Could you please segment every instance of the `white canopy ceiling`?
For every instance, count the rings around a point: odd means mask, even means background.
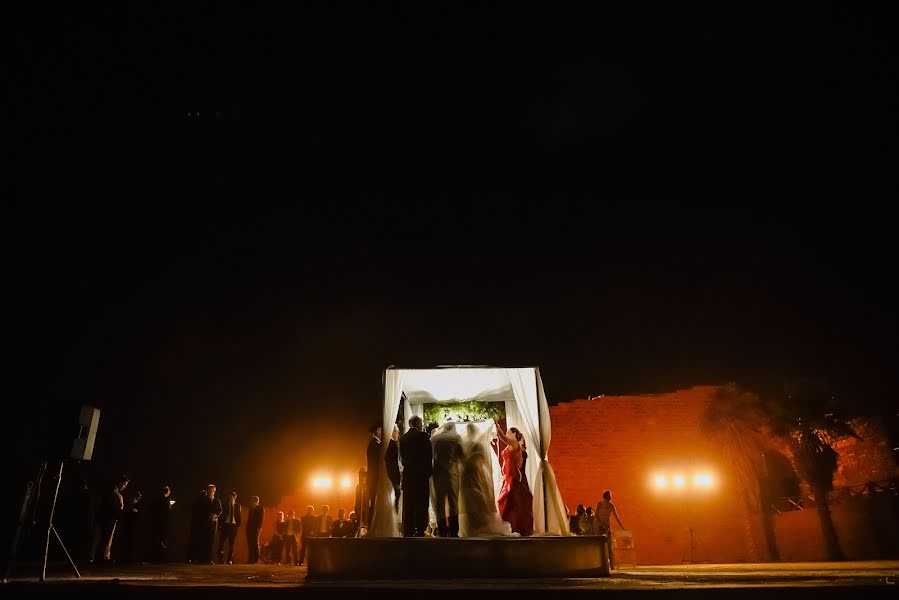
[[[503,368],[473,368],[467,367],[412,370],[405,370],[402,387],[409,404],[418,404],[438,402],[453,402],[474,400],[483,401],[503,402],[515,400],[507,370]]]

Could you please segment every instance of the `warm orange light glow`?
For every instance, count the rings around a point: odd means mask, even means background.
[[[703,488],[710,488],[713,484],[713,479],[710,473],[697,473],[693,475],[693,486]]]
[[[678,468],[674,467],[669,470],[660,469],[651,474],[648,482],[651,488],[658,492],[684,492],[688,491],[707,492],[715,490],[718,486],[716,475],[713,470],[709,469],[694,470],[688,467]]]
[[[313,488],[320,489],[329,489],[332,485],[332,479],[325,477],[317,477],[312,480],[312,484]]]
[[[352,479],[348,476],[344,476],[341,481],[341,487],[345,489],[351,487],[352,483]]]

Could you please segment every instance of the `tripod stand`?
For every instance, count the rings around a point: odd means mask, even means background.
[[[11,544],[8,560],[3,578],[3,582],[8,582],[16,558],[22,531],[26,524],[26,517],[34,495],[34,501],[32,523],[36,523],[41,482],[46,468],[46,461],[41,466],[36,482],[30,481],[27,484],[21,507],[14,537]],[[58,476],[57,474],[53,500],[49,516],[42,560],[42,567],[40,577],[41,582],[46,581],[46,576],[51,534],[55,537],[66,556],[70,565],[78,578],[82,577],[55,527],[53,521],[56,509],[64,465],[64,461],[61,461]]]
[[[50,543],[51,532],[55,537],[66,556],[68,561],[75,573],[76,577],[80,578],[81,576],[76,565],[65,546],[53,523],[59,492],[65,462],[61,460],[58,474],[56,480],[54,495],[49,518],[40,581],[45,581]]]

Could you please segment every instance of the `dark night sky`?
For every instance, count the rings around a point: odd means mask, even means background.
[[[359,8],[328,13],[207,11],[84,13],[85,8],[35,9],[12,18],[14,59],[7,75],[15,195],[7,199],[7,348],[12,355],[7,400],[15,403],[8,455],[33,461],[52,432],[69,426],[63,415],[88,401],[104,410],[94,467],[104,473],[126,471],[145,488],[168,480],[190,490],[209,480],[270,496],[294,489],[302,469],[331,461],[354,468],[362,458],[366,426],[380,410],[380,370],[387,365],[539,364],[552,402],[602,393],[640,393],[730,380],[772,395],[796,377],[822,378],[856,410],[881,413],[896,408],[896,160],[896,7],[783,9],[661,7],[654,10],[535,13],[449,8],[424,12]]]

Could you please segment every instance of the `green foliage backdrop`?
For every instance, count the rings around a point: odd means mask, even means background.
[[[466,401],[459,403],[432,403],[423,405],[423,419],[425,424],[432,423],[442,424],[449,421],[471,421],[491,419],[498,421],[505,418],[505,405],[501,402],[490,402]]]

